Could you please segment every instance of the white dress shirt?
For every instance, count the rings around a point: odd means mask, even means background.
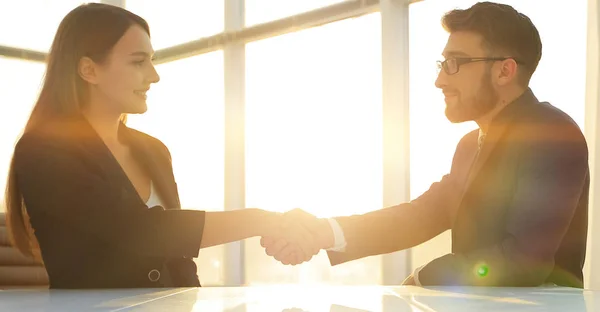
[[[332,218],[328,218],[330,219],[327,219],[332,230],[334,235],[334,246],[326,250],[333,251],[341,252],[345,251],[346,243],[343,231],[341,227],[338,222],[334,219]]]

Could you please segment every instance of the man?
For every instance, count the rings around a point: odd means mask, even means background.
[[[541,57],[541,39],[530,19],[507,5],[481,2],[468,9],[450,11],[443,17],[442,24],[450,35],[442,55],[446,59],[439,63],[440,71],[435,84],[445,95],[447,119],[455,123],[474,120],[481,128],[464,136],[457,147],[450,172],[418,198],[410,202],[364,214],[326,220],[318,219],[298,210],[289,213],[290,219],[302,223],[314,232],[318,248],[327,249],[331,264],[335,265],[360,258],[407,249],[427,241],[448,229],[452,229],[452,252],[434,260],[412,273],[404,283],[420,285],[522,286],[550,284],[583,288],[583,268],[586,246],[589,179],[587,144],[579,128],[570,117],[548,103],[539,103],[528,85]],[[286,264],[296,264],[311,257],[296,252],[293,245],[267,237],[260,241],[269,254]]]

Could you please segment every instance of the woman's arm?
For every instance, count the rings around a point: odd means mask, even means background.
[[[282,222],[282,216],[278,213],[253,208],[229,211],[207,212],[205,214],[204,230],[202,235],[201,248],[205,248],[237,241],[257,236],[261,236],[265,233],[269,233],[274,234],[278,233]]]
[[[265,236],[272,237],[289,246],[288,251],[298,257],[304,259],[309,259],[319,252],[318,239],[308,229],[294,221],[294,216],[252,208],[239,210],[218,212],[206,212],[203,234],[201,242],[201,248],[204,248],[233,242],[257,236]]]

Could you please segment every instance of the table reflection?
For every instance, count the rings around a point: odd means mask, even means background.
[[[122,311],[227,312],[349,312],[379,311],[390,312],[418,311],[425,312],[454,311],[600,311],[600,307],[596,307],[594,303],[600,299],[600,292],[585,290],[555,287],[545,288],[470,288],[440,287],[436,288],[364,286],[319,286],[280,285],[274,286],[228,288],[224,287],[206,288],[96,290],[23,290],[0,291],[0,311]]]

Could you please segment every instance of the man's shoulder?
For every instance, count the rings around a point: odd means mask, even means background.
[[[578,125],[571,116],[561,109],[546,101],[542,102],[539,102],[532,105],[526,105],[526,108],[523,113],[521,119],[529,122],[533,122],[537,124],[560,124],[569,125],[575,128],[579,129]]]
[[[529,155],[539,160],[544,159],[550,159],[560,157],[567,157],[587,162],[589,151],[587,141],[579,125],[566,113],[548,102],[539,102],[532,104],[528,104],[521,110],[519,115],[513,123],[512,128],[508,133],[506,140],[515,148],[521,151],[520,155]]]
[[[570,115],[548,102],[539,102],[525,107],[515,123],[513,131],[511,133],[513,137],[517,137],[528,142],[552,142],[586,144],[586,140],[582,130]]]

